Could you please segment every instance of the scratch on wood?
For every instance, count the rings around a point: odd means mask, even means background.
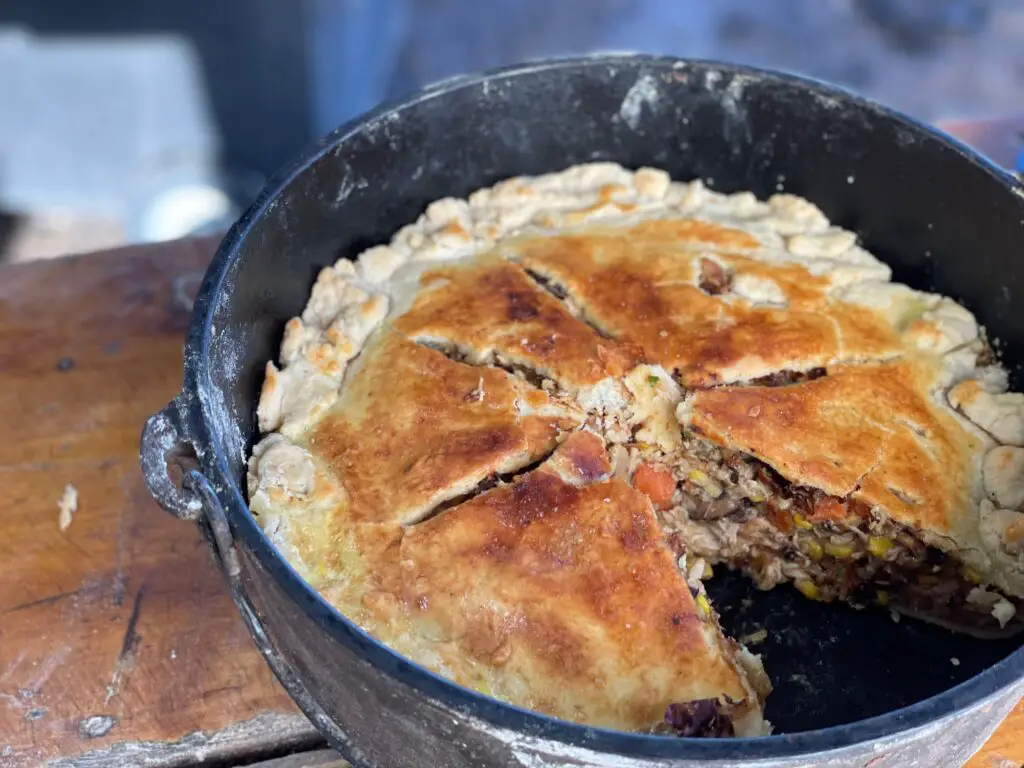
[[[29,681],[25,683],[23,689],[39,692],[43,686],[53,673],[65,660],[71,651],[71,646],[62,646],[38,665],[38,669]]]
[[[62,542],[64,546],[68,546],[77,551],[83,558],[88,559],[90,556],[88,552],[76,543],[74,539],[67,537],[65,537]]]
[[[81,586],[79,589],[61,593],[16,605],[6,610],[5,613],[9,614],[39,606],[51,604],[79,594],[82,590]]]
[[[115,572],[113,584],[112,602],[115,607],[120,607],[123,603],[126,590],[127,579],[125,562],[126,558],[127,544],[132,532],[129,530],[127,516],[131,513],[135,499],[132,485],[126,476],[122,476],[119,481],[124,499],[127,503],[122,508],[119,516],[116,539],[115,562]]]
[[[25,658],[28,653],[22,649],[10,663],[8,663],[2,675],[0,675],[0,683],[6,682],[8,678],[12,675]]]
[[[264,713],[249,720],[233,724],[216,733],[194,732],[173,743],[152,741],[122,742],[78,755],[56,758],[45,764],[51,768],[105,768],[130,765],[136,768],[177,768],[205,763],[234,762],[241,759],[287,751],[309,750],[323,745],[323,739],[308,720],[300,715],[286,715],[278,713]]]
[[[136,631],[140,615],[143,599],[145,592],[145,584],[142,584],[136,594],[132,610],[123,640],[121,649],[118,660],[119,663],[134,652],[140,638]]]
[[[0,692],[0,700],[7,702],[9,708],[24,709],[26,705],[15,695],[4,692]]]
[[[8,473],[23,472],[48,472],[54,469],[56,465],[56,462],[40,461],[27,461],[29,462],[7,463],[0,467],[0,472]]]
[[[113,583],[112,602],[115,607],[119,607],[123,604],[126,587],[126,580],[121,568],[120,564],[118,564]]]
[[[241,684],[228,685],[222,686],[201,692],[201,698],[205,700],[206,699],[223,693],[240,691],[243,687],[244,686]]]
[[[145,592],[145,584],[142,584],[136,593],[131,612],[121,646],[114,668],[110,683],[107,687],[107,693],[104,703],[107,704],[119,691],[124,680],[131,672],[134,667],[135,655],[141,638],[136,631],[141,611],[142,604]]]
[[[125,518],[128,513],[126,509],[122,509],[118,522],[118,526],[116,542],[115,565],[115,571],[113,583],[112,602],[115,607],[119,607],[123,604],[126,587],[126,578],[124,570],[124,562]]]

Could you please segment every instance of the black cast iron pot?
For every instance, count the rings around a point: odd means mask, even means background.
[[[761,650],[776,687],[766,710],[779,735],[753,740],[673,739],[587,728],[509,706],[453,684],[398,656],[335,611],[301,580],[268,542],[246,505],[245,458],[257,435],[255,407],[265,361],[276,356],[284,322],[301,311],[319,268],[388,238],[438,197],[463,195],[512,175],[541,173],[596,159],[666,168],[676,179],[702,178],[717,191],[751,190],[763,198],[781,189],[809,198],[893,267],[896,280],[955,296],[969,307],[998,340],[1020,390],[1024,337],[1017,297],[1024,288],[1024,189],[1010,176],[944,135],[855,96],[808,80],[736,66],[640,56],[603,56],[535,64],[448,81],[338,129],[278,176],[224,239],[200,289],[187,339],[183,392],[145,426],[140,454],[152,495],[171,513],[201,523],[257,645],[287,690],[330,742],[356,766],[798,766],[958,766],[979,747],[1024,692],[1024,654],[1017,640],[977,641],[908,620],[896,624],[884,611],[811,603],[786,587],[760,594],[738,576],[717,576],[711,589],[727,630],[738,635],[764,625],[770,634]],[[192,455],[195,460],[180,485],[171,481],[167,461]]]

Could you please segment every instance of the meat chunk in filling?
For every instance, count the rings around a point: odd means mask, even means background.
[[[665,721],[672,733],[681,737],[729,737],[735,735],[731,716],[723,708],[716,699],[702,699],[688,702],[670,704],[666,711]]]

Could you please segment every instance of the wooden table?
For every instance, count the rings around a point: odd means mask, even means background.
[[[180,388],[182,345],[193,293],[215,247],[212,240],[193,240],[0,268],[0,521],[0,737],[0,767],[15,768],[51,761],[60,766],[181,766],[199,762],[284,768],[341,764],[277,684],[254,647],[196,530],[160,511],[148,495],[138,468],[138,439],[144,418],[164,405]],[[1018,766],[1024,763],[1024,707],[1022,703],[970,764],[972,768]],[[58,526],[58,501],[68,483],[78,490],[78,508],[67,531]]]
[[[320,738],[279,686],[255,649],[196,529],[161,512],[148,495],[138,467],[138,440],[144,418],[177,393],[182,375],[182,342],[194,290],[214,250],[212,241],[187,241],[168,245],[0,267],[0,489],[0,559],[5,571],[0,583],[0,766],[29,766],[57,757],[60,765],[111,766],[124,764],[187,765],[200,760],[256,760],[323,746]],[[78,490],[78,508],[67,531],[59,530],[57,503],[68,483]]]

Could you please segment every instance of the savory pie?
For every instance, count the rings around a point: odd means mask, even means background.
[[[708,736],[767,734],[761,706],[771,687],[758,658],[722,632],[701,582],[718,563],[746,572],[764,590],[788,581],[810,599],[882,606],[979,635],[1016,631],[1024,580],[1024,395],[1008,392],[1007,378],[971,313],[950,299],[890,282],[890,270],[806,200],[782,193],[762,202],[749,193],[719,195],[698,182],[673,183],[663,171],[596,163],[534,178],[515,178],[461,199],[441,199],[391,241],[321,271],[304,313],[287,324],[278,364],[268,363],[257,415],[262,434],[249,464],[249,503],[270,538],[308,583],[373,636],[426,667],[486,694],[561,718],[611,728]]]

